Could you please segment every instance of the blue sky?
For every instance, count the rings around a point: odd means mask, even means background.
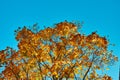
[[[96,31],[101,35],[104,36],[108,36],[109,34],[108,40],[109,38],[110,42],[116,44],[116,46],[112,47],[112,46],[109,48],[113,50],[115,55],[120,56],[120,27],[119,29],[120,21],[120,0],[0,0],[0,46],[0,50],[5,49],[6,46],[10,46],[16,49],[17,47],[17,42],[15,41],[14,34],[14,30],[16,30],[20,25],[20,27],[25,26],[31,26],[35,23],[37,22],[42,29],[44,25],[45,26],[52,26],[56,23],[66,20],[71,21],[84,21],[83,27],[82,29],[86,34],[90,34],[91,32]],[[118,69],[120,62],[115,65],[115,66],[112,67],[111,66],[109,71],[106,72],[113,77],[113,80],[118,80]]]

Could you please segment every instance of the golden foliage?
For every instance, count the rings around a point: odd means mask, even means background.
[[[111,62],[111,60],[118,61],[118,57],[114,56],[107,50],[108,42],[106,38],[104,37],[99,36],[97,33],[93,32],[93,33],[89,35],[85,35],[81,34],[77,31],[77,27],[74,23],[70,23],[66,21],[56,24],[54,28],[49,27],[36,33],[32,32],[32,30],[31,30],[26,27],[22,28],[23,29],[17,31],[16,40],[18,40],[18,50],[16,51],[10,48],[0,51],[0,65],[6,65],[5,69],[2,73],[2,78],[9,80],[36,80],[41,80],[47,78],[45,77],[49,77],[55,80],[60,79],[67,78],[74,79],[77,73],[78,75],[79,73],[81,79],[85,77],[87,79],[97,79],[99,75],[97,75],[96,71],[97,69],[101,70],[101,65],[109,65]],[[111,78],[107,76],[105,76],[101,79],[106,80],[111,80]],[[84,75],[87,74],[87,76]],[[87,73],[90,72],[89,74]]]

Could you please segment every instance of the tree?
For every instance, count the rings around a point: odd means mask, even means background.
[[[36,26],[35,24],[31,29],[24,27],[15,31],[16,33],[16,39],[18,42],[18,50],[15,50],[9,47],[8,47],[4,50],[0,51],[0,64],[1,66],[5,66],[5,70],[1,73],[1,79],[14,80],[18,80],[22,79],[29,80],[45,80],[49,78],[49,79],[54,80],[62,80],[63,78],[70,79],[74,79],[78,80],[78,78],[82,80],[111,80],[113,79],[109,76],[105,74],[106,75],[101,75],[96,71],[99,70],[103,70],[108,67],[106,66],[113,65],[114,62],[118,61],[118,57],[112,54],[112,51],[110,51],[106,48],[110,45],[109,44],[108,40],[104,37],[102,37],[95,32],[93,32],[89,35],[85,35],[78,32],[78,27],[80,26],[76,26],[74,23],[65,21],[57,24],[53,27],[52,28],[48,27],[43,30],[37,31]]]

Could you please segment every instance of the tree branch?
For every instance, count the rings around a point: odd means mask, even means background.
[[[87,75],[90,70],[90,69],[92,66],[94,60],[94,53],[93,56],[91,63],[92,61],[92,64],[90,65],[83,78],[83,80],[85,80],[85,79]]]

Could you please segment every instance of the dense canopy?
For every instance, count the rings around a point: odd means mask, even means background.
[[[15,50],[9,47],[8,47],[4,50],[0,50],[0,66],[3,67],[5,66],[5,70],[1,73],[1,75],[0,79],[9,80],[22,80],[20,79],[27,80],[47,80],[48,78],[52,80],[61,80],[65,78],[68,79],[74,79],[79,80],[77,79],[84,80],[111,80],[113,79],[109,76],[105,74],[99,74],[98,70],[103,70],[107,69],[108,66],[113,65],[114,62],[118,61],[118,58],[114,55],[113,55],[112,51],[108,50],[109,43],[106,37],[102,37],[95,32],[92,32],[92,33],[88,35],[82,34],[78,31],[78,26],[71,22],[64,21],[55,25],[54,27],[50,27],[46,28],[43,30],[37,31],[37,29],[35,25],[34,27],[30,29],[26,27],[20,28],[14,32],[16,32],[16,39],[18,42],[18,50]]]

